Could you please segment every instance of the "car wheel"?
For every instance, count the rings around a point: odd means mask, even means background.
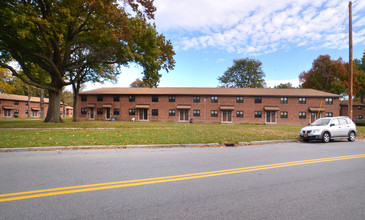
[[[356,136],[355,132],[351,131],[348,138],[348,141],[353,142],[355,141],[356,137]]]
[[[328,132],[324,132],[323,137],[322,135],[322,140],[324,143],[328,143],[329,142],[331,138],[330,137],[330,133]]]
[[[311,140],[309,139],[303,139],[304,140],[302,141],[307,143]]]

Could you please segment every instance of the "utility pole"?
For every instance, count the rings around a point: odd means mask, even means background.
[[[350,67],[349,74],[349,91],[348,110],[348,116],[352,121],[353,117],[353,99],[352,101],[353,93],[353,54],[352,35],[352,3],[350,0],[349,5],[349,69]]]

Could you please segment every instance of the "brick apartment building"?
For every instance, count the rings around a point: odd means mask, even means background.
[[[353,117],[354,121],[365,122],[365,104],[359,103],[355,103],[354,101],[353,106]],[[348,101],[346,100],[344,101],[340,101],[340,115],[347,116],[348,114]]]
[[[81,92],[78,103],[78,110],[80,115],[80,119],[89,120],[123,120],[175,122],[188,122],[192,119],[195,122],[232,123],[254,123],[277,124],[307,124],[314,121],[319,117],[332,116],[339,116],[340,95],[309,89],[276,89],[254,88],[100,88],[98,89]]]
[[[10,118],[11,117],[28,117],[28,113],[30,113],[30,117],[35,118],[40,118],[40,97],[31,97],[28,107],[28,96],[17,95],[9,94],[0,94],[0,117]],[[64,106],[61,102],[60,107],[61,115],[64,117],[73,115],[73,108],[70,106]],[[48,108],[49,100],[48,98],[44,98],[44,114],[46,115]]]

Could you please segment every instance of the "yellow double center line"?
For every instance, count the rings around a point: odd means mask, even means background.
[[[55,188],[49,189],[30,191],[13,193],[4,194],[0,194],[0,202],[4,202],[18,200],[49,196],[84,192],[117,188],[143,185],[169,182],[193,179],[217,176],[240,173],[262,170],[285,167],[326,162],[361,158],[365,158],[365,154],[360,154],[356,155],[352,155],[308,160],[295,161],[291,162],[279,163],[257,166],[239,168],[215,171],[170,176],[142,179],[123,181],[103,183],[86,185],[75,186]]]

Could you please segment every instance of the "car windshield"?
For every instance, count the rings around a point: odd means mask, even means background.
[[[324,126],[328,125],[331,120],[332,119],[319,119],[315,121],[310,125],[313,126]]]

